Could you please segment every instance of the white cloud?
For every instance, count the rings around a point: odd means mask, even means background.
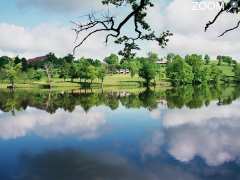
[[[240,55],[240,37],[237,30],[228,34],[221,38],[216,37],[227,28],[235,26],[237,20],[237,16],[225,14],[219,18],[217,22],[205,34],[204,29],[205,24],[216,15],[216,11],[212,10],[198,11],[192,11],[192,0],[173,0],[167,4],[163,1],[156,1],[156,6],[149,10],[148,20],[153,27],[158,33],[168,29],[175,34],[170,40],[168,47],[166,49],[162,49],[155,43],[141,43],[142,50],[137,53],[140,55],[146,55],[147,52],[151,51],[155,51],[162,55],[163,55],[169,52],[174,52],[183,55],[191,53],[198,53],[203,54],[207,53],[214,57],[220,54],[229,55],[239,59]],[[42,55],[52,51],[61,56],[71,52],[73,47],[74,34],[71,30],[71,28],[63,25],[54,25],[44,24],[29,28],[5,23],[0,23],[0,55],[18,55],[30,57]],[[72,0],[68,1],[62,0],[48,0],[44,1],[40,0],[18,0],[17,2],[19,6],[26,7],[32,6],[46,10],[57,12],[65,12],[69,11],[78,12],[79,16],[94,9],[98,9],[102,7],[99,1],[86,1]],[[104,43],[104,34],[97,34],[89,39],[82,47],[78,49],[79,56],[87,56],[95,58],[102,58],[112,52],[117,53],[119,47],[111,43],[106,47]],[[120,18],[128,11],[121,9],[112,13],[117,17]],[[127,25],[127,29],[133,26]],[[125,27],[124,32],[127,31]]]
[[[163,118],[159,117],[158,119],[162,121],[163,128],[161,131],[153,133],[151,140],[147,140],[147,150],[144,145],[143,152],[146,155],[158,155],[161,150],[167,147],[166,151],[177,160],[184,162],[188,162],[192,160],[196,157],[200,157],[204,159],[207,164],[211,166],[218,166],[228,162],[234,161],[240,158],[239,154],[240,152],[240,142],[235,139],[240,136],[240,114],[239,109],[240,105],[239,101],[232,104],[227,106],[218,106],[213,103],[208,107],[194,110],[188,109],[168,110],[165,114]]]
[[[14,56],[18,55],[28,57],[33,57],[37,56],[44,55],[50,52],[53,52],[59,56],[63,56],[67,54],[72,52],[74,45],[74,41],[75,35],[71,28],[60,25],[54,25],[44,24],[31,28],[27,28],[11,24],[0,23],[0,55],[7,55]],[[87,41],[81,48],[79,48],[76,55],[78,56],[97,57],[101,58],[105,56],[114,50],[110,46],[106,47],[103,42],[104,42],[103,36],[94,36]]]
[[[10,114],[4,114],[0,115],[1,116],[0,125],[0,138],[6,140],[10,139],[14,139],[26,136],[30,133],[33,133],[42,137],[50,138],[54,137],[63,136],[69,136],[73,135],[82,139],[96,138],[102,133],[101,128],[106,122],[105,118],[103,113],[96,111],[92,111],[85,113],[81,108],[77,107],[71,114],[62,110],[58,110],[54,115],[51,115],[46,112],[37,109],[29,108],[23,113],[18,113],[17,116],[13,116]]]
[[[28,7],[32,7],[36,8],[49,11],[50,12],[61,12],[62,14],[63,10],[65,12],[75,12],[81,10],[82,10],[85,8],[96,8],[101,6],[101,1],[97,0],[90,0],[92,1],[86,0],[18,0],[17,2],[19,7],[28,8]]]

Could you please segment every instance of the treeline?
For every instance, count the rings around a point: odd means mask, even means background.
[[[14,92],[5,90],[1,90],[0,97],[0,110],[6,112],[11,112],[15,115],[15,112],[24,110],[28,107],[34,107],[38,109],[44,110],[52,114],[56,112],[59,109],[63,109],[70,112],[74,111],[75,107],[80,106],[87,112],[92,108],[98,106],[106,106],[113,110],[117,109],[118,107],[123,106],[126,108],[144,108],[151,110],[158,108],[159,102],[164,103],[170,109],[186,107],[193,109],[209,105],[211,101],[217,102],[217,105],[222,105],[231,104],[236,99],[240,97],[239,86],[234,87],[214,86],[183,86],[163,91],[155,91],[148,89],[145,91],[137,93],[119,92],[86,92],[86,90],[61,93],[54,91],[34,91],[18,90]]]
[[[210,61],[210,57],[206,54],[203,58],[201,55],[194,54],[185,56],[185,58],[180,57],[182,56],[172,54],[168,56],[168,62],[166,70],[167,77],[171,80],[172,83],[177,85],[188,84],[207,84],[205,83],[217,84],[221,82],[222,81],[226,82],[235,81],[239,81],[240,79],[240,66],[237,62],[237,61],[228,56],[219,56],[217,57],[217,61]],[[225,73],[222,67],[223,65],[232,67],[231,68],[231,72],[232,70],[235,75],[236,76],[232,77]]]
[[[162,79],[171,81],[173,85],[198,84],[204,84],[208,83],[213,84],[217,84],[223,81],[226,82],[240,82],[240,64],[232,58],[228,56],[218,56],[216,60],[210,60],[210,56],[206,55],[205,56],[194,54],[185,56],[184,58],[178,55],[171,53],[167,55],[166,59],[160,59],[156,53],[149,53],[147,57],[137,57],[130,59],[120,59],[117,55],[113,54],[103,59],[103,61],[89,58],[84,58],[76,59],[70,54],[62,58],[58,58],[52,53],[47,54],[49,55],[29,60],[17,57],[13,59],[5,56],[0,58],[0,81],[7,81],[11,84],[11,88],[15,86],[15,82],[19,79],[25,83],[27,83],[41,80],[43,78],[47,79],[48,84],[50,87],[55,78],[61,78],[65,81],[68,80],[80,82],[81,84],[90,85],[97,80],[98,83],[103,85],[104,80],[107,74],[112,75],[119,72],[126,73],[130,73],[132,77],[137,75],[144,80],[146,86],[156,85],[156,79],[161,80]],[[227,75],[222,66],[229,66],[234,76]]]

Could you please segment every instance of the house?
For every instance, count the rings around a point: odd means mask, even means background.
[[[129,69],[120,69],[116,71],[116,73],[121,74],[129,74],[130,73]]]
[[[47,56],[39,56],[41,57],[37,57],[30,59],[28,59],[27,62],[29,64],[33,64],[45,61],[46,59],[47,61]]]
[[[162,65],[160,64],[165,65],[167,64],[167,59],[163,58],[159,59],[156,63]]]

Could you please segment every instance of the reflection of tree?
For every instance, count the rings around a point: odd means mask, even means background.
[[[142,106],[149,109],[150,110],[157,108],[158,103],[157,102],[157,97],[155,92],[149,89],[147,89],[147,90],[139,94],[139,98],[143,103],[143,105]]]
[[[203,85],[199,86],[183,86],[179,87],[169,90],[166,91],[166,98],[168,105],[169,108],[181,108],[185,106],[191,108],[199,108],[205,105],[205,106],[209,105],[210,101],[214,100],[218,100],[218,105],[233,103],[231,102],[236,99],[240,96],[239,90],[238,92],[239,87],[231,87],[214,86]]]
[[[139,108],[143,107],[151,110],[156,109],[160,100],[166,100],[169,108],[181,108],[185,106],[191,108],[199,108],[205,105],[206,107],[212,100],[218,101],[218,105],[231,104],[233,100],[234,100],[240,96],[239,87],[229,86],[231,87],[212,86],[203,85],[201,86],[183,86],[164,91],[154,90],[154,91],[149,89],[141,93],[113,92],[105,92],[97,93],[85,91],[66,93],[62,93],[51,90],[47,91],[31,91],[17,90],[13,92],[2,90],[0,94],[0,109],[5,112],[13,112],[25,109],[29,106],[44,110],[50,113],[55,113],[57,109],[61,108],[72,113],[76,106],[80,106],[87,112],[93,107],[103,105],[110,107],[113,110],[117,109],[121,103],[125,108]]]

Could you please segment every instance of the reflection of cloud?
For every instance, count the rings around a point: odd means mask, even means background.
[[[240,104],[236,102],[228,106],[217,106],[213,104],[206,108],[195,110],[184,109],[180,110],[169,110],[164,117],[162,121],[163,123],[163,129],[161,133],[164,134],[164,141],[167,145],[167,152],[178,160],[184,162],[188,162],[192,160],[197,156],[199,156],[205,160],[208,165],[215,166],[238,159],[240,154],[240,141],[235,138],[240,136]],[[155,132],[152,138],[152,141],[148,141],[148,149],[154,149],[154,152],[157,152],[157,145],[160,152],[162,143],[159,143],[159,133]]]
[[[143,156],[148,155],[155,156],[160,154],[160,150],[159,146],[160,147],[165,143],[164,140],[164,133],[162,132],[155,132],[153,135],[151,140],[147,140],[147,141],[143,143],[143,150],[142,154]]]
[[[210,106],[201,108],[202,109],[193,109],[189,110],[189,109],[174,110],[170,110],[166,115],[163,120],[163,123],[165,127],[169,127],[192,123],[190,124],[202,124],[210,119],[227,118],[225,119],[232,118],[239,119],[240,117],[240,113],[239,109],[240,107],[240,103],[238,102],[234,102],[234,103],[228,106],[216,106],[213,102]]]
[[[123,157],[116,154],[108,153],[103,153],[97,152],[93,155],[84,153],[78,150],[69,150],[58,151],[60,150],[47,151],[43,153],[34,155],[27,153],[21,156],[21,166],[23,169],[18,177],[20,177],[19,180],[24,179],[40,179],[49,180],[56,179],[60,180],[79,179],[94,180],[98,179],[111,180],[113,179],[118,180],[136,180],[134,179],[143,180],[156,180],[160,179],[169,180],[175,180],[177,176],[179,180],[198,180],[199,178],[192,172],[188,170],[182,169],[172,164],[163,163],[162,161],[156,160],[144,164],[144,169],[143,167],[139,168],[136,164]]]
[[[54,115],[51,115],[46,112],[30,108],[29,108],[23,113],[19,113],[15,117],[8,114],[4,114],[0,116],[0,138],[5,139],[11,139],[21,137],[26,135],[31,132],[35,133],[40,136],[45,137],[53,137],[61,135],[74,135],[78,136],[82,138],[93,138],[97,136],[99,132],[100,128],[105,122],[104,116],[102,113],[98,112],[91,111],[86,114],[82,109],[78,108],[72,113],[68,113],[62,110],[58,110]]]

